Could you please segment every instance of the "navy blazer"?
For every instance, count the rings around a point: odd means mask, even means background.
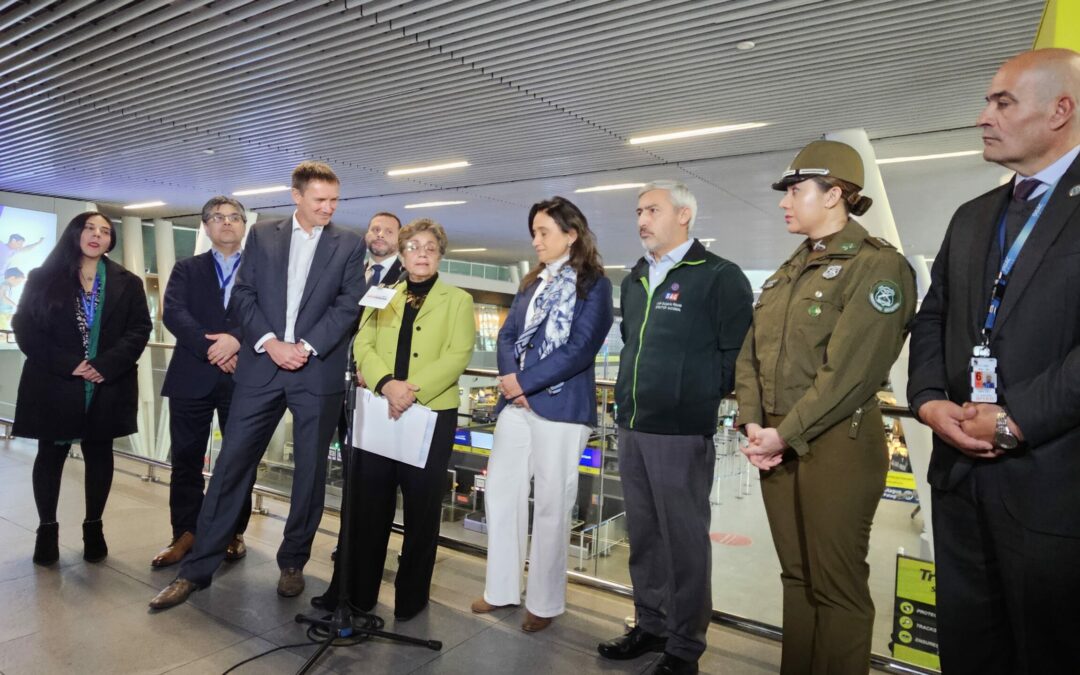
[[[344,391],[350,339],[359,315],[359,302],[365,290],[364,268],[365,244],[359,233],[330,224],[325,227],[317,245],[301,299],[295,327],[296,341],[304,340],[316,350],[302,368],[296,371],[281,371],[298,378],[309,392],[320,395],[336,394]],[[255,224],[249,232],[240,269],[231,295],[229,312],[242,329],[242,346],[234,379],[239,384],[252,387],[265,387],[280,370],[267,353],[255,351],[254,346],[266,333],[273,333],[279,340],[284,338],[286,317],[288,264],[292,233],[292,217],[280,221]]]
[[[539,347],[544,335],[546,321],[540,325],[526,352],[524,369],[519,370],[519,363],[514,357],[514,343],[525,327],[525,319],[530,302],[540,283],[536,281],[515,296],[507,318],[498,334],[497,360],[500,375],[515,373],[533,411],[547,420],[593,425],[597,423],[595,384],[595,358],[608,334],[613,322],[612,284],[608,278],[600,277],[583,297],[577,297],[568,341],[543,359],[539,358]],[[560,382],[566,383],[558,394],[551,394],[547,388]],[[497,412],[507,404],[506,400],[500,396]]]
[[[176,338],[176,345],[164,379],[161,395],[166,397],[189,398],[203,398],[211,393],[223,372],[208,361],[207,352],[213,342],[204,335],[227,332],[240,339],[240,328],[227,318],[222,289],[219,283],[212,253],[208,252],[178,261],[172,270],[165,290],[163,312],[163,324]]]

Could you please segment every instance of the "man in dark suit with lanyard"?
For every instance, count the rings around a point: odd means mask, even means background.
[[[340,416],[348,351],[364,288],[364,241],[357,233],[330,224],[340,194],[340,181],[328,165],[311,161],[301,163],[292,174],[292,197],[297,209],[290,219],[255,225],[249,234],[229,310],[242,329],[243,337],[235,378],[236,387],[222,449],[199,516],[197,543],[181,566],[178,577],[149,603],[153,609],[164,609],[184,602],[195,589],[208,586],[222,559],[264,450],[286,409],[293,414],[294,466],[290,510],[277,560],[281,572],[277,588],[278,595],[291,598],[304,590],[303,568],[310,556],[311,544],[323,512],[328,449]]]
[[[163,383],[162,396],[169,398],[171,451],[170,510],[173,541],[150,562],[153,567],[166,567],[179,562],[194,545],[198,514],[203,501],[204,481],[202,471],[215,410],[222,430],[227,423],[241,334],[239,327],[226,319],[226,311],[241,260],[241,248],[246,222],[244,206],[236,200],[222,195],[210,199],[202,208],[202,224],[212,245],[209,251],[177,262],[170,275],[164,298],[163,322],[177,340]],[[250,492],[224,556],[227,561],[239,560],[247,553],[243,535],[251,513]]]
[[[1072,642],[1080,631],[1080,391],[1080,143],[1080,54],[1063,48],[1026,52],[1005,63],[993,78],[978,125],[982,130],[985,158],[1016,172],[1014,180],[959,207],[933,265],[932,284],[912,328],[908,396],[913,412],[936,432],[928,477],[932,486],[939,646],[943,673],[1080,673],[1080,654]]]

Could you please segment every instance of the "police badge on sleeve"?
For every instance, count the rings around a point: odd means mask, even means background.
[[[884,314],[889,314],[893,313],[899,309],[902,303],[902,295],[899,285],[890,280],[882,280],[875,283],[869,294],[869,301],[872,307],[877,311]]]

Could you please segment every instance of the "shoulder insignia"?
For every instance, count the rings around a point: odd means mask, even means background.
[[[839,250],[843,252],[849,252],[854,250],[858,245],[854,242],[846,242],[840,245]]]
[[[762,290],[768,290],[776,286],[779,280],[776,278],[771,278],[764,282],[762,286]]]
[[[882,249],[895,249],[896,247],[888,240],[882,237],[874,237],[867,237],[866,241],[873,245],[875,248]]]
[[[869,301],[872,307],[877,311],[884,314],[890,314],[895,312],[901,307],[902,301],[902,293],[898,284],[890,280],[882,280],[875,283],[869,294]]]

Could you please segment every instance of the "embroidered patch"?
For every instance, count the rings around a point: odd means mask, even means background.
[[[815,303],[809,306],[808,311],[809,316],[813,317],[817,317],[821,315],[822,309],[820,305]]]
[[[846,242],[840,246],[840,250],[844,252],[850,252],[856,248],[856,244],[853,242]]]
[[[1074,185],[1069,191],[1068,196],[1073,197],[1080,195],[1080,185]]]
[[[898,310],[902,303],[902,294],[900,288],[895,282],[888,280],[883,280],[877,282],[873,287],[869,295],[869,301],[873,308],[881,313],[890,314]]]
[[[833,279],[837,277],[842,270],[842,265],[829,265],[823,273],[822,276],[825,279]]]

